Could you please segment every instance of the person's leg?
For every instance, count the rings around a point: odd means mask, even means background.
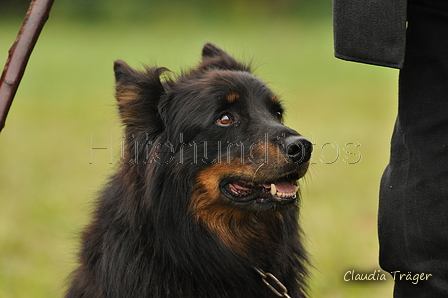
[[[448,297],[448,0],[410,0],[408,6],[408,26],[406,52],[404,66],[400,73],[399,88],[399,110],[391,145],[391,156],[390,163],[383,174],[380,193],[379,218],[380,264],[385,271],[395,272],[395,282],[394,297]],[[406,280],[409,276],[414,280]]]

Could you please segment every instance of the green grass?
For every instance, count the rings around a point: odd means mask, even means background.
[[[243,18],[230,15],[208,20],[179,15],[173,18],[131,25],[113,23],[84,24],[65,21],[55,17],[48,22],[33,53],[0,139],[0,298],[28,297],[61,297],[65,288],[64,281],[74,266],[79,232],[88,221],[91,206],[97,192],[115,167],[119,153],[121,133],[114,105],[112,64],[114,59],[123,59],[136,68],[143,63],[165,66],[176,72],[194,65],[198,61],[202,43],[212,41],[245,61],[253,60],[257,74],[282,96],[288,111],[286,123],[315,142],[314,164],[302,185],[303,202],[301,223],[307,235],[307,244],[315,267],[311,281],[312,296],[321,298],[352,297],[391,297],[393,283],[356,283],[343,281],[344,272],[352,269],[367,272],[379,269],[376,225],[378,188],[381,174],[388,161],[389,141],[396,111],[397,71],[341,61],[333,58],[331,19],[318,21],[283,19],[279,16]],[[19,21],[2,21],[0,25],[0,61],[4,61],[20,25]],[[91,165],[91,147],[108,147],[107,151],[95,151]],[[359,158],[358,150],[363,157],[357,164],[350,164]]]

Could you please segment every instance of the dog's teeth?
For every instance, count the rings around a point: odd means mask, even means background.
[[[294,192],[287,193],[285,192],[278,192],[278,191],[275,184],[271,184],[270,187],[270,193],[279,197],[283,197],[287,198],[291,197],[295,197],[297,192],[299,188],[299,186],[296,186]]]
[[[271,184],[271,187],[270,192],[272,195],[276,195],[277,191],[275,184]]]

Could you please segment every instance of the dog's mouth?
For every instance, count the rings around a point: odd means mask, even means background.
[[[295,202],[297,198],[297,192],[299,188],[297,181],[299,178],[299,174],[293,173],[278,179],[258,183],[242,178],[228,178],[221,181],[221,192],[227,197],[235,202],[244,203],[252,202],[253,201],[260,204],[267,203],[275,203],[283,205],[289,204]]]

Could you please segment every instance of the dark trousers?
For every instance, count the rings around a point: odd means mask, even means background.
[[[399,81],[399,110],[391,143],[391,155],[390,162],[382,177],[380,193],[379,218],[380,264],[384,270],[395,273],[394,297],[413,297],[448,297],[448,0],[410,0],[408,4],[408,23],[405,58]]]

